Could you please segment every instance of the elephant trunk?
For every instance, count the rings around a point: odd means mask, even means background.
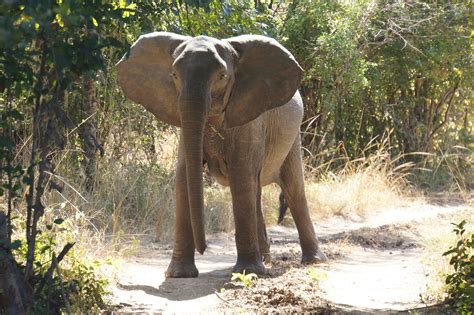
[[[184,110],[189,108],[193,108],[192,104],[183,104],[184,101],[180,104],[183,109],[181,113],[182,133],[185,151],[185,156],[187,183],[187,188],[191,223],[195,247],[200,254],[203,254],[206,248],[204,220],[203,180],[202,170],[203,162],[203,138],[205,122],[205,111],[198,111]]]

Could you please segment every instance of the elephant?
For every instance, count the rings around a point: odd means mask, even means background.
[[[195,263],[195,251],[203,254],[206,248],[204,225],[203,166],[205,162],[211,175],[220,184],[230,187],[234,215],[237,258],[233,271],[261,274],[266,272],[262,258],[269,253],[269,245],[261,205],[261,187],[275,182],[280,186],[297,228],[302,252],[302,263],[317,263],[325,261],[326,257],[320,248],[309,213],[305,194],[301,150],[300,127],[303,116],[303,103],[298,88],[304,72],[291,53],[274,39],[260,35],[242,35],[222,40],[205,36],[192,37],[166,32],[154,32],[140,36],[116,65],[118,82],[126,97],[139,104],[165,123],[180,127],[180,135],[175,183],[176,213],[174,244],[171,261],[165,273],[166,277],[197,277],[199,273]]]

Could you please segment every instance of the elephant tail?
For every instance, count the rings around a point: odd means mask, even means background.
[[[283,192],[280,192],[279,199],[280,204],[279,211],[278,224],[280,224],[283,220],[285,215],[288,208],[288,204],[284,196]]]

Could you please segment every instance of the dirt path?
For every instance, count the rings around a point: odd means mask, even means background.
[[[317,284],[308,274],[315,269],[299,265],[299,246],[295,227],[274,226],[268,230],[272,243],[272,261],[268,266],[269,276],[256,280],[252,288],[244,288],[240,285],[230,282],[230,271],[235,261],[236,254],[233,236],[226,234],[215,234],[208,239],[209,247],[204,256],[198,256],[196,262],[201,275],[196,279],[164,279],[164,272],[170,258],[171,250],[152,244],[142,247],[137,254],[123,262],[117,276],[117,284],[113,288],[112,302],[119,307],[119,313],[143,312],[148,313],[207,313],[232,309],[234,311],[309,310],[325,312],[329,309],[370,312],[406,310],[422,306],[420,295],[426,287],[427,271],[421,260],[423,252],[419,244],[420,235],[415,227],[425,220],[437,220],[440,224],[449,225],[449,215],[467,209],[465,205],[446,207],[418,204],[410,207],[395,209],[375,215],[368,219],[357,222],[336,218],[315,224],[322,245],[330,260],[328,264],[315,268],[321,279]]]

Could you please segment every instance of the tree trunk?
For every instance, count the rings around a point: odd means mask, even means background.
[[[26,314],[30,308],[32,303],[32,290],[27,284],[25,278],[21,273],[11,253],[10,247],[10,243],[8,239],[8,223],[7,217],[3,211],[0,211],[0,292],[0,314]]]

